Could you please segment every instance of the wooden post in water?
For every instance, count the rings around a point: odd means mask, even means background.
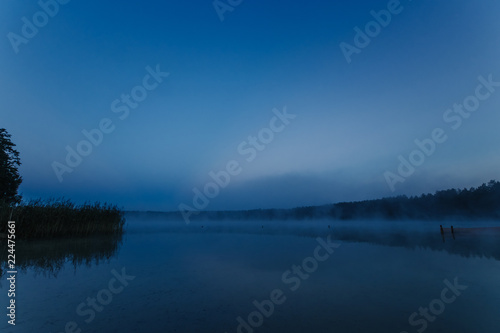
[[[451,227],[451,232],[454,240],[455,240],[454,229],[452,225]]]

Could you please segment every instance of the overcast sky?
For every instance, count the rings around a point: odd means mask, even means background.
[[[500,2],[492,0],[468,1],[310,1],[219,1],[215,9],[213,1],[62,1],[56,6],[49,0],[44,11],[36,0],[5,0],[0,3],[0,100],[0,126],[8,130],[21,155],[23,183],[19,191],[27,198],[67,197],[75,201],[108,201],[126,209],[176,210],[181,203],[194,208],[195,188],[203,192],[207,183],[210,197],[203,209],[237,209],[302,206],[406,194],[411,195],[453,187],[471,187],[493,179],[500,180],[500,88],[490,81],[500,82]],[[402,159],[409,160],[417,141],[432,138],[434,129],[439,142],[425,146],[428,152],[413,153],[414,171],[399,167]],[[226,187],[223,175],[217,190],[209,173],[227,169],[229,163],[233,172]],[[465,102],[472,111],[453,111],[453,105]],[[85,155],[67,160],[68,148],[78,154],[78,147]],[[83,133],[93,133],[94,145]]]

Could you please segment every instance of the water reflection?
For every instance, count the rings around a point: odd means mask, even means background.
[[[122,243],[122,234],[117,235],[107,235],[82,238],[76,238],[45,240],[20,240],[16,241],[15,251],[16,267],[17,271],[24,271],[29,268],[34,270],[35,272],[55,276],[68,263],[72,264],[75,269],[79,266],[84,265],[89,266],[111,258],[116,254]],[[8,250],[7,245],[7,240],[3,239],[0,242],[0,277],[2,277],[7,269]]]
[[[160,223],[155,226],[149,225],[150,232],[187,233],[265,234],[270,235],[292,235],[304,237],[312,237],[325,236],[330,234],[337,240],[353,242],[359,242],[396,247],[401,247],[413,249],[420,248],[446,252],[464,257],[492,258],[500,262],[500,228],[450,228],[428,223],[423,224],[413,223],[392,224],[391,222],[377,223],[356,223],[338,224],[330,222],[319,222],[309,223],[304,221],[292,223],[271,221],[265,224],[261,222],[248,223],[232,222],[220,222],[206,221],[183,226],[179,223]],[[143,227],[140,232],[147,232]]]
[[[439,235],[437,231],[433,233],[428,231],[398,231],[381,233],[374,231],[357,231],[342,229],[333,232],[339,240],[358,242],[366,242],[372,244],[409,248],[413,249],[418,248],[422,248],[437,251],[443,251],[464,257],[492,258],[496,260],[500,261],[500,235],[496,232],[488,233],[488,231],[477,233],[471,233],[463,229],[456,229],[452,232],[443,232]]]
[[[490,229],[439,228],[415,228],[410,226],[393,228],[388,223],[382,226],[376,227],[353,223],[338,225],[328,222],[308,223],[304,222],[296,223],[275,222],[241,223],[204,222],[187,226],[180,223],[168,223],[162,222],[155,224],[150,224],[138,222],[126,232],[133,233],[165,233],[172,234],[181,233],[195,234],[204,233],[237,234],[290,235],[315,238],[332,235],[336,240],[415,249],[420,248],[446,252],[464,257],[492,258],[500,261],[500,233],[496,228]],[[31,268],[36,272],[56,276],[66,263],[70,263],[76,268],[81,265],[92,265],[114,257],[122,244],[122,235],[110,235],[85,238],[58,239],[54,240],[22,241],[16,241],[16,267],[19,272]],[[0,239],[0,278],[7,270],[7,240]]]
[[[422,227],[412,224],[340,224],[330,221],[296,222],[257,221],[243,224],[236,222],[221,223],[207,222],[190,224],[144,221],[138,220],[128,228],[122,245],[121,237],[114,240],[108,238],[76,239],[17,243],[18,267],[33,269],[57,276],[57,279],[19,273],[19,318],[23,318],[21,332],[62,332],[69,321],[75,321],[84,332],[237,332],[238,316],[246,318],[256,309],[254,301],[262,302],[270,298],[270,292],[278,288],[286,294],[287,302],[276,307],[274,314],[265,320],[258,332],[399,332],[410,327],[408,319],[411,314],[440,296],[444,278],[451,281],[457,276],[461,284],[469,286],[466,292],[429,326],[429,332],[497,332],[500,324],[498,313],[500,294],[496,277],[500,271],[500,263],[468,257],[489,257],[499,260],[498,239],[493,232],[464,230],[456,223],[453,234],[447,225],[440,234],[439,221]],[[121,293],[89,324],[75,310],[84,302],[108,288],[112,269],[122,269],[137,278]],[[300,278],[301,288],[292,291],[292,280],[284,280],[283,273],[297,265],[304,265],[306,259],[314,255],[317,236],[341,239],[342,246],[305,279]],[[6,322],[0,325],[0,331],[10,332]],[[77,270],[73,275],[70,262]],[[93,265],[89,269],[81,265]]]

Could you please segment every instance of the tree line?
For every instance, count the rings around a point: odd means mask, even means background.
[[[299,220],[312,219],[357,220],[375,219],[394,220],[439,220],[456,219],[469,220],[500,219],[500,182],[492,180],[476,188],[452,189],[438,191],[433,194],[425,194],[409,197],[404,195],[373,200],[368,200],[352,202],[343,202],[319,206],[308,206],[289,209],[263,209],[224,211],[204,211],[192,216],[194,220]],[[128,214],[146,218],[150,217],[159,219],[176,220],[182,219],[181,212],[129,212]]]

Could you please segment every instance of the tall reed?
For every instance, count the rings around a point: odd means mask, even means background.
[[[16,238],[25,239],[34,239],[60,237],[85,236],[100,234],[121,234],[123,230],[123,226],[125,221],[123,212],[113,205],[87,202],[81,205],[76,205],[68,200],[56,200],[52,199],[47,201],[39,200],[33,200],[14,206],[0,202],[0,233],[6,234],[7,230],[7,221],[15,221]]]

